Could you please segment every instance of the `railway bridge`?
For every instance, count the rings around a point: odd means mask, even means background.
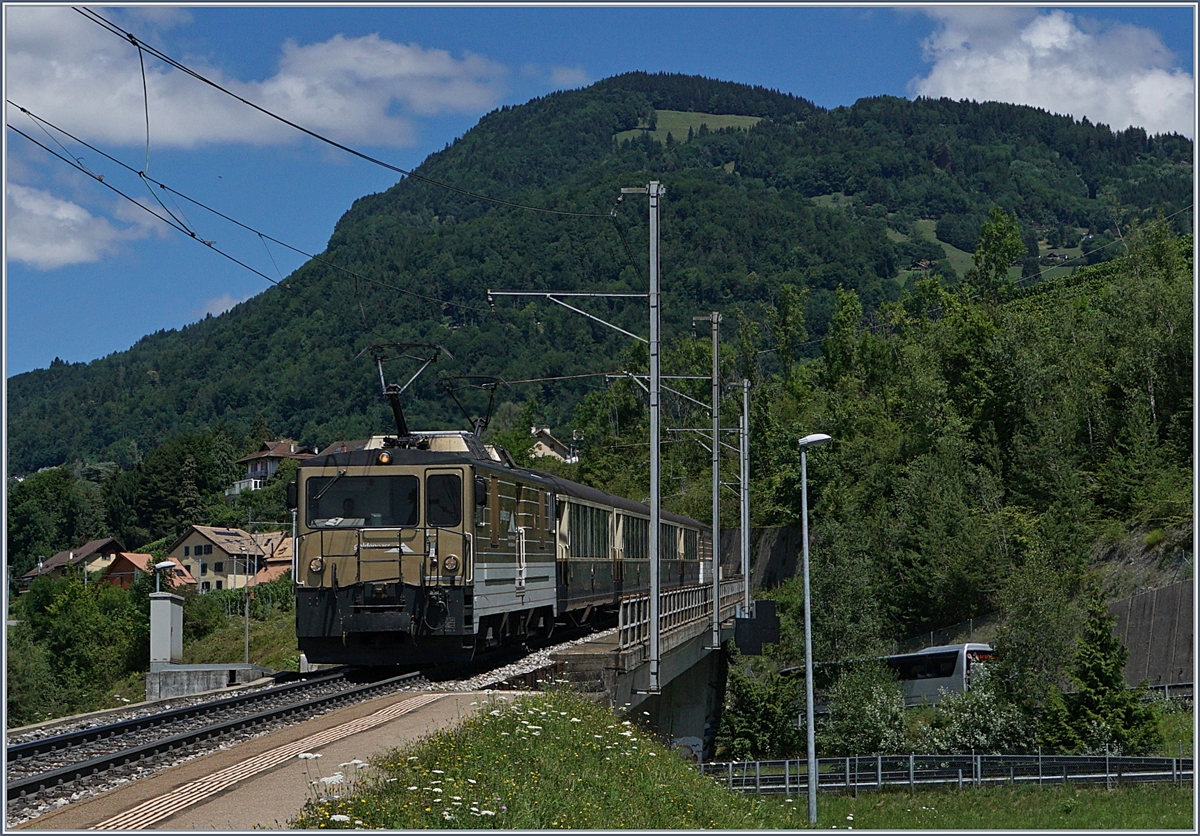
[[[650,722],[661,733],[693,747],[701,741],[710,749],[724,695],[727,660],[721,646],[713,647],[712,584],[699,584],[660,592],[659,691],[650,692],[649,595],[634,597],[621,602],[617,631],[557,652],[553,656],[561,676],[583,690],[603,695],[606,702],[615,707],[637,708],[649,714]],[[720,582],[718,614],[722,642],[733,635],[733,620],[743,596],[743,580],[739,577]]]

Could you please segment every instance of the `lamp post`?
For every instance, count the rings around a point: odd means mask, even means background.
[[[175,565],[173,561],[169,560],[165,560],[155,564],[155,570],[156,593],[161,592],[161,571],[172,567]]]
[[[815,721],[814,712],[810,581],[806,461],[806,451],[808,447],[825,443],[832,440],[830,435],[815,432],[799,440],[802,470],[802,525],[803,559],[804,621],[805,637],[805,680],[807,723],[807,773],[809,822],[815,825],[817,820],[817,807],[816,796],[819,777],[815,746]]]

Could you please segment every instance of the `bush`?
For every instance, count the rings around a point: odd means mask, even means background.
[[[802,749],[802,737],[796,723],[798,708],[802,703],[796,681],[773,672],[756,675],[750,671],[738,670],[731,662],[727,683],[727,693],[716,743],[719,758],[741,760],[790,757]]]
[[[972,688],[962,694],[948,695],[939,701],[931,724],[922,730],[918,738],[917,750],[935,754],[988,753],[1020,753],[1028,750],[1033,736],[1032,720],[1016,705],[1004,699],[998,678],[986,674],[973,676]]]
[[[857,665],[841,674],[828,691],[829,712],[822,723],[818,718],[817,736],[819,753],[823,756],[849,756],[898,753],[908,750],[903,693],[892,672],[882,662],[875,661],[862,665]]]

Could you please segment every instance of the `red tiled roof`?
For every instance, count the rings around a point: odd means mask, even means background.
[[[155,564],[161,562],[151,554],[122,552],[101,576],[105,578],[127,575],[134,571],[149,573],[154,571]],[[174,564],[174,585],[197,584],[196,580],[187,569],[178,561],[172,558],[166,558]]]

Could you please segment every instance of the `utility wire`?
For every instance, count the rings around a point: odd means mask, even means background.
[[[105,181],[99,176],[91,174],[80,164],[66,156],[60,154],[9,123],[8,128],[72,167],[92,177],[105,186],[149,214],[206,246],[210,249],[257,275],[274,285],[279,285],[279,282],[218,248],[210,241],[203,241],[192,232],[177,222],[164,217]]]
[[[587,217],[604,218],[605,214],[594,212],[579,212],[538,207],[492,197],[428,178],[366,154],[289,120],[233,92],[193,70],[139,39],[132,33],[119,27],[90,8],[72,7],[81,15],[137,47],[176,69],[266,115],[324,143],[391,171],[467,197],[517,209],[571,217]]]
[[[354,278],[427,301],[443,305],[447,305],[482,314],[489,312],[483,308],[445,300],[395,286],[383,281],[366,276],[341,266],[319,255],[312,254],[246,224],[208,205],[170,187],[163,183],[144,178],[159,188],[258,236]],[[28,116],[45,131],[47,126],[132,173],[143,176],[142,172],[41,117],[9,99],[7,102]],[[155,212],[150,213],[197,240],[201,240],[182,223],[170,221]],[[77,168],[103,183],[103,175],[98,175],[84,169],[81,163],[72,163]],[[39,143],[34,142],[62,159],[67,160]],[[9,124],[10,129],[22,133],[17,129]],[[263,275],[256,270],[250,269],[258,275]],[[201,241],[211,246],[211,242]]]

